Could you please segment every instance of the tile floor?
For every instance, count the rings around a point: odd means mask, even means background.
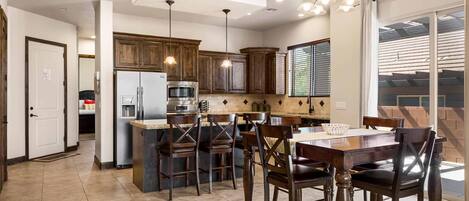
[[[100,170],[93,164],[94,150],[94,140],[81,141],[78,152],[81,155],[49,163],[29,162],[9,166],[9,179],[0,195],[0,201],[156,201],[167,200],[168,196],[168,191],[155,192],[151,193],[141,193],[137,187],[132,183],[132,173],[131,169],[118,170]],[[242,179],[238,179],[238,190],[233,190],[230,181],[214,183],[214,190],[212,194],[208,194],[208,186],[205,184],[201,186],[202,192],[202,196],[196,196],[195,187],[177,188],[174,193],[174,200],[189,201],[221,200],[232,201],[243,201]],[[262,183],[260,174],[256,175],[255,185],[254,200],[263,201],[263,196]],[[311,189],[306,189],[303,193],[304,200],[315,200],[322,199],[322,192]],[[287,200],[287,195],[284,193],[280,193],[279,200]],[[356,193],[355,200],[362,200],[361,193]],[[416,200],[414,197],[405,200]]]

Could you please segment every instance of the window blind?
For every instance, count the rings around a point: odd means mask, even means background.
[[[312,43],[302,46],[297,46],[293,48],[289,48],[289,96],[307,96],[311,93],[311,96],[326,96],[330,95],[330,42],[322,42],[314,44]]]

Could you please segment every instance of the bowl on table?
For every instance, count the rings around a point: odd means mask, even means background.
[[[350,126],[351,125],[346,124],[336,123],[324,123],[320,125],[322,126],[322,127],[325,132],[330,135],[343,135],[349,130]]]

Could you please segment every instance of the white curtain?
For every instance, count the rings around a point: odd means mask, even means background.
[[[377,1],[369,0],[361,0],[362,14],[362,76],[362,116],[378,116],[378,54],[379,32],[377,16]]]

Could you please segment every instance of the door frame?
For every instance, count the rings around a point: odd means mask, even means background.
[[[30,161],[29,156],[29,42],[34,42],[46,44],[56,46],[63,47],[64,49],[64,80],[64,123],[64,152],[68,151],[67,150],[67,140],[68,136],[67,129],[68,128],[67,123],[67,113],[68,115],[67,106],[67,66],[67,44],[60,43],[52,41],[37,38],[26,36],[25,39],[25,159]]]

